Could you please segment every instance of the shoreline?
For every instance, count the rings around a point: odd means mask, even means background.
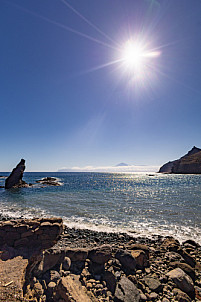
[[[125,233],[114,233],[100,232],[84,229],[71,228],[64,226],[61,218],[10,219],[0,215],[1,231],[8,243],[12,236],[14,241],[13,247],[3,246],[0,252],[0,268],[4,268],[5,272],[0,280],[0,293],[3,288],[3,296],[15,295],[15,286],[12,282],[19,279],[19,268],[26,267],[22,273],[25,283],[18,291],[19,296],[23,294],[23,300],[10,300],[15,302],[22,301],[50,302],[67,301],[80,302],[83,295],[83,301],[96,302],[107,302],[112,301],[116,302],[151,301],[161,302],[176,301],[182,302],[201,301],[201,246],[193,240],[188,240],[181,243],[174,237],[156,235],[151,238],[130,236]],[[43,247],[52,240],[52,246],[46,247],[36,254],[31,248],[26,253],[27,245],[35,245],[35,239]],[[53,238],[55,227],[59,228],[59,236],[55,242]],[[9,263],[13,263],[8,275]],[[11,274],[15,274],[12,280],[8,279]],[[19,260],[18,268],[14,267]],[[76,294],[72,288],[76,288]],[[6,287],[2,284],[2,279]],[[20,244],[19,249],[16,247]]]
[[[178,232],[174,233],[172,230],[174,229],[175,231],[175,227],[171,226],[170,227],[169,231],[162,230],[161,232],[153,232],[149,230],[149,231],[146,230],[140,231],[140,226],[138,231],[134,230],[133,231],[119,228],[119,229],[114,228],[109,226],[101,225],[97,225],[95,224],[90,226],[83,224],[72,222],[67,222],[63,219],[64,228],[72,231],[76,237],[78,233],[83,232],[81,233],[92,234],[92,237],[96,235],[93,234],[97,234],[97,237],[101,236],[101,234],[105,234],[105,238],[106,237],[110,236],[116,238],[118,234],[122,234],[126,236],[127,238],[140,240],[142,239],[146,239],[147,241],[151,241],[156,239],[157,238],[175,237],[182,245],[182,242],[189,240],[193,240],[197,243],[201,242],[197,236],[190,236],[189,234],[185,235],[178,234]],[[8,216],[10,215],[0,213],[0,221],[23,219],[32,219],[37,218],[32,216],[28,217],[24,216],[14,217]],[[52,217],[49,215],[43,215],[39,217],[41,218],[45,218]],[[179,229],[179,225],[177,228]],[[56,216],[51,216],[54,217]]]

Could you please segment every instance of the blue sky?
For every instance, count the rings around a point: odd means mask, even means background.
[[[27,171],[56,171],[62,167],[113,166],[120,162],[125,162],[132,165],[161,165],[165,162],[180,157],[195,145],[201,148],[201,116],[201,0],[196,0],[95,0],[8,0],[2,0],[0,4],[0,34],[1,38],[0,57],[1,66],[0,71],[0,122],[1,126],[0,171],[10,171],[22,157],[27,161]],[[158,51],[161,56],[147,58],[140,67],[139,77],[122,63],[122,50],[128,40],[139,41],[146,51]]]

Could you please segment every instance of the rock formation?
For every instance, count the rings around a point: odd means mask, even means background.
[[[172,161],[169,162],[165,164],[160,168],[159,173],[166,173],[185,174],[201,174],[201,149],[198,148],[194,146],[188,153],[179,159]]]
[[[14,168],[8,178],[6,178],[5,183],[5,188],[8,189],[12,188],[13,187],[17,188],[20,187],[25,187],[30,186],[27,184],[22,180],[24,171],[25,169],[25,160],[23,159],[22,158],[19,164]]]
[[[36,182],[41,184],[45,186],[61,186],[61,183],[57,181],[57,178],[51,177],[47,177],[43,178],[41,180],[37,180]]]

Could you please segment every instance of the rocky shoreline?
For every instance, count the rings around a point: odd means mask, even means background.
[[[0,300],[1,301],[34,301],[40,302],[51,301],[55,302],[74,301],[118,301],[155,301],[159,302],[178,301],[182,302],[197,301],[201,301],[201,247],[197,242],[190,240],[181,243],[176,239],[171,237],[153,236],[152,239],[144,237],[135,238],[123,233],[113,233],[97,232],[85,229],[84,230],[72,228],[64,226],[63,233],[55,245],[39,254],[29,257],[26,272],[25,281],[23,287],[23,298],[19,298],[15,300]],[[43,222],[42,228],[51,226]],[[8,284],[7,289],[9,295],[9,286],[13,286]],[[40,235],[40,229],[36,230]],[[19,255],[14,256],[18,259]]]

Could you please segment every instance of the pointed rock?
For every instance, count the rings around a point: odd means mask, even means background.
[[[25,160],[23,159],[22,158],[19,164],[13,169],[11,173],[5,181],[5,189],[9,189],[13,187],[25,187],[29,186],[22,180],[24,171],[25,169]]]

